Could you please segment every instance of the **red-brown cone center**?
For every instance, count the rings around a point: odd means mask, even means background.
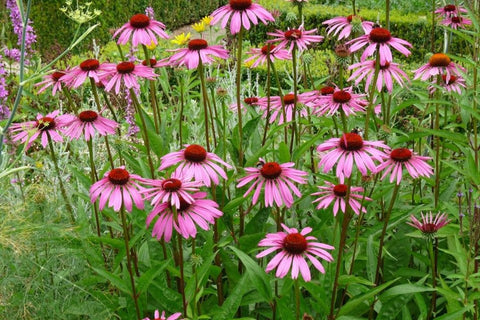
[[[63,72],[57,71],[58,72],[54,72],[51,76],[52,78],[55,82],[60,81],[58,80],[66,74]]]
[[[344,184],[339,184],[334,186],[333,191],[334,194],[339,197],[344,197],[348,194],[347,193],[348,186]]]
[[[427,223],[423,225],[422,230],[425,233],[435,233],[437,230],[436,225],[433,223]]]
[[[347,21],[350,23],[353,19],[354,15],[351,15],[347,16]]]
[[[252,105],[258,102],[258,98],[256,97],[247,97],[249,98],[245,98],[244,101],[246,104],[251,105]]]
[[[337,103],[346,103],[350,101],[351,99],[351,94],[348,92],[341,90],[333,93],[333,101]]]
[[[379,28],[376,28],[372,29],[369,35],[369,39],[373,42],[378,43],[384,43],[388,42],[391,38],[391,34],[387,29],[381,28],[377,27]]]
[[[157,62],[157,60],[153,58],[149,59],[149,61],[145,60],[142,61],[142,65],[147,66],[152,66],[156,64]]]
[[[282,172],[282,168],[280,166],[277,162],[269,162],[264,164],[260,170],[260,172],[264,178],[269,179],[275,179],[280,176]]]
[[[454,5],[447,5],[444,7],[444,11],[447,12],[452,12],[456,10],[456,6]]]
[[[391,159],[397,162],[405,162],[411,159],[412,155],[412,153],[409,149],[405,148],[399,148],[391,151],[390,156]]]
[[[110,171],[108,175],[108,178],[111,183],[117,185],[124,185],[128,183],[130,175],[129,174],[127,170],[120,168],[115,168]]]
[[[294,41],[302,37],[302,31],[297,29],[292,29],[285,32],[284,35],[287,40],[292,40]]]
[[[456,82],[457,78],[456,76],[452,75],[450,75],[450,78],[447,84],[447,77],[446,75],[442,75],[443,84],[444,83],[449,85]]]
[[[98,117],[98,113],[94,111],[90,110],[85,110],[87,111],[82,111],[78,116],[79,119],[83,122],[91,122],[95,121]]]
[[[178,191],[181,187],[182,186],[182,182],[178,179],[174,178],[169,178],[171,179],[167,179],[162,182],[162,187],[165,191],[169,192],[173,192]]]
[[[207,156],[207,152],[206,151],[202,146],[194,144],[192,144],[185,149],[184,154],[185,159],[192,162],[199,163],[205,160]]]
[[[252,4],[252,0],[230,0],[229,3],[231,8],[235,10],[245,10],[249,8]]]
[[[284,104],[292,104],[296,101],[295,96],[294,94],[288,94],[284,96],[283,95],[283,100]]]
[[[99,68],[99,61],[95,59],[88,59],[84,61],[80,64],[80,66],[81,70],[86,71],[90,71],[95,70]]]
[[[150,25],[150,21],[149,17],[144,14],[137,14],[133,16],[132,16],[130,20],[130,25],[134,28],[138,29],[145,28]]]
[[[355,151],[360,150],[363,146],[363,141],[362,137],[358,134],[354,133],[346,133],[341,137],[340,142],[340,146],[343,150],[350,151]]]
[[[385,62],[385,64],[383,65],[380,64],[380,69],[383,70],[389,69],[390,65],[390,64],[389,62]]]
[[[189,41],[188,46],[189,50],[199,50],[206,49],[208,46],[208,44],[206,40],[200,39],[193,39]]]
[[[49,117],[43,117],[42,119],[38,120],[37,119],[36,126],[37,128],[43,131],[53,129],[55,126],[55,122],[53,118]]]
[[[290,233],[284,238],[283,242],[283,246],[284,250],[291,254],[301,254],[307,249],[308,245],[307,241],[304,236],[299,233]]]
[[[462,18],[457,16],[453,17],[451,19],[453,23],[460,23],[462,22]]]
[[[268,44],[264,46],[261,49],[262,54],[266,55],[272,52],[275,48],[276,46],[272,44]]]
[[[435,54],[434,54],[430,57],[429,62],[430,66],[435,67],[446,67],[451,63],[451,59],[445,54],[441,53],[437,53]]]
[[[329,95],[333,94],[335,90],[334,89],[334,88],[330,86],[326,86],[320,89],[321,96],[322,95]]]
[[[123,74],[127,74],[132,72],[135,68],[135,64],[131,62],[120,62],[116,67],[118,73]]]

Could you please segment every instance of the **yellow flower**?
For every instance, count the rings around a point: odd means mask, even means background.
[[[146,46],[149,50],[153,50],[157,47],[155,43],[152,41],[151,40],[151,44]]]
[[[244,61],[243,65],[248,68],[251,68],[254,62],[254,60],[249,60],[251,61],[245,62]]]
[[[213,19],[213,17],[211,16],[204,16],[206,17],[202,18],[201,22],[205,24],[206,25],[210,25],[210,24]]]
[[[189,32],[186,36],[185,33],[183,33],[176,36],[175,37],[171,42],[180,46],[182,46],[186,44],[189,40],[191,38],[191,34]]]
[[[36,161],[35,164],[36,168],[41,169],[43,168],[43,163],[39,161]]]
[[[206,24],[202,21],[203,22],[196,23],[192,25],[192,28],[196,31],[200,33],[205,31],[206,27]]]

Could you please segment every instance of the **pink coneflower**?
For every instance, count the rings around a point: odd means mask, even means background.
[[[196,181],[191,181],[180,175],[174,174],[169,178],[164,178],[156,180],[145,179],[144,184],[153,188],[143,190],[142,192],[145,196],[145,200],[151,200],[152,207],[164,203],[168,203],[172,206],[175,206],[178,210],[181,204],[180,199],[183,199],[186,203],[190,204],[195,200],[189,192],[197,192],[202,184]]]
[[[323,155],[319,163],[319,168],[323,167],[323,172],[325,173],[331,170],[335,164],[337,164],[336,175],[341,180],[345,177],[347,178],[351,176],[354,162],[363,176],[367,176],[367,169],[376,174],[376,167],[374,160],[381,162],[388,157],[384,152],[375,148],[379,148],[388,149],[390,148],[381,141],[364,141],[360,135],[356,133],[344,133],[341,138],[332,138],[321,144],[317,148],[318,152],[330,151]]]
[[[255,189],[253,197],[253,204],[257,203],[262,189],[264,189],[264,201],[266,207],[271,207],[275,204],[279,207],[285,204],[289,209],[294,201],[291,191],[295,192],[295,196],[302,197],[300,192],[293,182],[303,184],[307,183],[304,177],[309,174],[303,171],[291,168],[296,164],[292,162],[281,164],[274,162],[269,162],[265,163],[264,159],[260,159],[261,168],[250,167],[244,168],[248,175],[240,179],[237,188],[240,188],[253,181],[253,183],[244,194],[244,198]]]
[[[97,84],[101,82],[100,76],[105,70],[105,64],[100,64],[98,60],[94,59],[87,59],[77,66],[66,72],[66,74],[62,77],[60,81],[64,82],[68,87],[73,88],[77,88],[83,84],[87,78],[93,78]]]
[[[461,16],[450,16],[452,17],[448,17],[441,21],[441,24],[453,28],[451,29],[465,28],[466,25],[472,25],[472,21],[471,20]]]
[[[312,91],[299,94],[298,93],[296,98],[293,93],[289,93],[283,96],[284,97],[274,96],[270,97],[270,118],[269,122],[272,123],[278,119],[278,124],[283,124],[284,122],[291,122],[293,117],[294,107],[296,105],[297,110],[301,107],[300,114],[301,117],[307,117],[308,113],[306,109],[301,106],[305,105],[309,106],[312,101],[317,97],[318,91]],[[264,110],[263,117],[266,118],[268,114],[268,101],[266,97],[259,98],[258,104],[261,109]],[[285,121],[284,117],[282,104],[282,100],[285,107],[285,113],[286,121]]]
[[[215,154],[206,151],[202,146],[195,144],[185,145],[186,148],[176,152],[169,153],[161,158],[161,165],[159,170],[163,170],[171,166],[179,164],[179,165],[176,169],[176,174],[185,176],[187,179],[192,177],[197,181],[201,181],[209,188],[212,182],[217,186],[219,183],[218,175],[227,180],[226,172],[216,163],[218,163],[230,169],[232,167]]]
[[[323,22],[322,24],[327,25],[326,31],[329,36],[332,32],[334,36],[338,36],[338,40],[347,39],[350,35],[353,30],[357,29],[360,25],[366,35],[372,30],[374,23],[369,21],[364,21],[360,16],[350,15],[346,17],[336,17]]]
[[[415,71],[414,79],[420,78],[424,81],[431,77],[445,74],[447,83],[452,75],[459,76],[461,72],[467,71],[462,67],[452,62],[448,55],[441,53],[436,53],[431,56],[428,63],[424,65]]]
[[[461,13],[466,13],[468,12],[466,9],[459,6],[453,5],[455,4],[450,4],[436,10],[434,12],[442,16],[447,17],[456,16],[460,14]]]
[[[255,60],[251,66],[253,68],[259,65],[264,65],[267,61],[267,56],[269,56],[271,62],[273,63],[275,59],[282,60],[286,60],[291,59],[291,55],[288,51],[283,49],[275,50],[276,46],[272,44],[268,44],[260,48],[253,48],[247,53],[253,55],[245,60],[244,59],[244,63],[248,63],[250,61]]]
[[[334,202],[333,211],[334,216],[336,216],[339,208],[344,214],[346,211],[346,201],[347,197],[348,185],[343,184],[343,183],[335,185],[325,180],[326,186],[320,186],[318,187],[321,191],[312,194],[312,196],[321,196],[312,202],[314,203],[318,202],[317,209],[325,209],[330,206],[332,202]],[[349,201],[349,205],[355,213],[359,216],[361,204],[358,200],[362,200],[363,198],[366,200],[371,201],[371,199],[361,194],[365,190],[361,187],[355,187],[351,186],[350,189]],[[362,212],[366,213],[365,207],[362,207]]]
[[[144,202],[141,193],[140,193],[144,188],[139,185],[137,181],[143,182],[143,178],[135,174],[131,174],[123,167],[115,168],[105,174],[104,177],[95,183],[90,188],[90,199],[93,204],[99,197],[99,209],[103,210],[108,200],[108,207],[112,207],[114,211],[119,211],[123,205],[128,212],[132,212],[132,199],[138,209],[143,210],[144,208]]]
[[[335,87],[329,86],[325,86],[321,88],[320,89],[319,91],[320,95],[325,96],[333,95],[333,94],[335,91]]]
[[[145,79],[152,80],[157,76],[151,67],[145,66],[141,64],[135,64],[131,62],[126,61],[118,64],[110,63],[105,63],[105,72],[102,76],[102,79],[107,81],[105,88],[106,91],[110,91],[115,86],[115,93],[119,94],[122,82],[126,88],[130,89],[132,88],[137,89],[141,88],[137,80],[137,76]]]
[[[311,262],[318,271],[325,274],[325,270],[318,258],[329,262],[333,261],[333,256],[325,250],[333,250],[334,246],[314,241],[318,239],[312,236],[305,236],[313,230],[308,226],[299,233],[297,229],[288,227],[282,223],[283,231],[267,234],[265,238],[260,241],[258,245],[261,247],[270,247],[255,256],[261,258],[279,250],[271,261],[267,264],[266,273],[276,268],[276,277],[284,278],[290,270],[292,279],[297,279],[300,272],[305,282],[311,281],[311,275],[309,267],[307,263],[306,258]]]
[[[305,31],[303,24],[297,29],[288,29],[287,31],[277,30],[273,33],[267,33],[267,34],[276,38],[266,41],[270,43],[275,42],[279,42],[275,50],[279,50],[285,48],[289,46],[288,51],[291,53],[295,45],[300,52],[305,50],[313,43],[317,43],[322,41],[324,37],[317,35],[311,35],[317,32],[317,29]]]
[[[446,213],[441,213],[443,214],[437,213],[434,218],[432,212],[425,214],[421,213],[422,221],[420,222],[415,216],[411,215],[411,222],[406,223],[419,230],[426,236],[430,236],[430,237],[435,235],[437,231],[446,225],[450,222]]]
[[[197,231],[196,225],[205,230],[209,229],[208,223],[215,224],[215,219],[220,217],[224,214],[218,208],[218,204],[210,199],[205,199],[207,192],[198,192],[192,195],[194,201],[189,203],[180,197],[180,207],[174,210],[168,201],[155,206],[146,219],[147,229],[153,220],[158,216],[158,218],[152,230],[152,235],[158,239],[164,239],[167,243],[171,240],[173,228],[186,239],[190,237],[195,238]]]
[[[376,84],[377,91],[381,92],[384,85],[385,85],[389,93],[391,93],[393,89],[393,80],[395,80],[402,88],[406,80],[409,81],[407,74],[399,68],[399,64],[391,62],[392,63],[381,64]],[[352,65],[347,69],[352,70],[356,69],[351,75],[348,80],[349,81],[355,80],[355,85],[357,85],[364,79],[366,79],[365,86],[365,91],[368,91],[374,77],[375,71],[375,60],[367,60],[369,61],[360,62]]]
[[[59,132],[64,133],[65,127],[70,119],[70,115],[62,115],[58,116],[60,110],[56,110],[44,116],[37,114],[36,121],[29,121],[21,123],[15,123],[11,125],[10,130],[13,134],[12,141],[19,141],[22,143],[28,142],[26,148],[27,151],[36,139],[41,135],[41,145],[45,148],[48,143],[48,135],[54,141],[62,143],[63,139]]]
[[[244,104],[243,104],[241,104],[241,109],[242,111],[246,111],[246,109],[244,105],[245,104],[246,105],[252,107],[258,106],[262,103],[258,97],[246,97],[248,98],[244,98]],[[237,112],[238,109],[237,104],[231,104],[230,106],[229,104],[229,109],[233,111],[233,112]]]
[[[59,80],[66,74],[66,72],[60,71],[56,71],[51,74],[46,75],[43,77],[43,81],[42,81],[34,85],[37,86],[42,86],[38,91],[37,93],[39,94],[46,90],[48,88],[52,86],[53,86],[52,91],[52,95],[55,96],[56,92],[62,90],[62,81]]]
[[[174,320],[178,319],[181,315],[181,313],[179,312],[172,315],[167,318],[165,318],[165,311],[162,311],[161,317],[158,310],[155,310],[154,317],[154,319],[152,320]],[[151,319],[147,317],[142,320],[149,320]]]
[[[214,57],[222,59],[228,59],[228,51],[220,45],[209,46],[207,41],[203,39],[194,39],[189,41],[187,48],[181,48],[172,50],[170,51],[176,52],[171,58],[170,56],[169,63],[173,66],[180,66],[185,65],[188,69],[192,69],[197,68],[199,64],[199,60],[204,64],[210,64],[214,61]]]
[[[437,82],[437,78],[433,79],[433,83],[438,85],[448,92],[455,92],[459,94],[463,93],[462,92],[462,88],[466,88],[466,85],[464,77],[451,75],[448,81],[447,80],[447,75],[443,74],[441,80],[439,84]],[[429,86],[429,91],[430,93],[434,93],[437,87],[433,86]]]
[[[132,39],[132,44],[135,48],[139,43],[147,46],[153,43],[158,44],[157,36],[166,39],[170,38],[164,31],[166,25],[160,22],[150,18],[144,14],[137,14],[131,17],[130,21],[125,24],[114,33],[113,38],[115,38],[120,34],[117,44],[127,44],[130,38]]]
[[[329,95],[321,95],[311,104],[315,108],[313,113],[321,115],[327,114],[328,116],[335,114],[340,107],[343,110],[346,116],[354,115],[357,112],[365,112],[365,106],[369,103],[363,98],[367,95],[363,94],[354,94],[351,87],[342,89],[335,89],[333,94]]]
[[[381,177],[382,181],[390,172],[390,182],[392,182],[396,179],[396,183],[399,185],[402,179],[403,168],[405,167],[413,179],[421,176],[428,177],[433,175],[433,168],[424,161],[432,159],[429,157],[419,156],[410,150],[405,148],[392,149],[388,154],[389,158],[378,166],[376,172],[386,169]]]
[[[115,130],[119,125],[118,123],[112,120],[105,118],[101,116],[96,112],[92,110],[86,110],[81,112],[76,116],[71,115],[69,120],[66,125],[67,127],[64,132],[66,136],[70,137],[71,140],[75,139],[79,139],[82,134],[84,134],[85,140],[88,141],[93,138],[96,132],[101,135],[115,134]]]
[[[409,56],[411,52],[404,46],[412,47],[411,43],[399,38],[392,37],[390,32],[386,29],[378,27],[372,29],[369,34],[364,35],[349,41],[345,44],[350,45],[350,50],[352,53],[357,51],[366,45],[368,45],[361,57],[361,61],[365,61],[366,58],[373,55],[378,49],[378,53],[380,56],[380,64],[383,65],[392,62],[392,53],[390,49],[390,46],[406,56]]]
[[[251,24],[257,25],[259,20],[266,25],[268,21],[272,22],[275,21],[271,13],[263,7],[257,4],[252,2],[252,0],[229,0],[229,4],[216,9],[211,15],[213,18],[210,24],[214,25],[221,21],[221,26],[224,30],[230,19],[230,30],[231,34],[239,33],[243,25],[246,30],[250,29]]]

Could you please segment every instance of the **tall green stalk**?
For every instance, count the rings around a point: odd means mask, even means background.
[[[208,102],[208,95],[206,86],[205,81],[205,77],[204,73],[203,64],[201,60],[200,53],[198,59],[199,57],[198,71],[201,84],[202,98],[202,100],[204,108],[204,117],[205,133],[206,145],[207,151],[211,152],[210,147],[209,131]]]

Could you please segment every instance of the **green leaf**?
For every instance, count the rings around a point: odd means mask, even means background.
[[[128,294],[131,295],[131,289],[129,285],[117,275],[111,273],[102,269],[94,268],[93,269],[94,271],[107,280],[114,286],[123,292]]]
[[[282,141],[279,145],[278,148],[278,158],[281,163],[285,163],[290,161],[290,155],[289,148],[286,143]]]
[[[232,200],[225,205],[223,209],[224,214],[230,213],[234,211],[244,202],[246,198],[243,197],[243,195]]]
[[[154,265],[153,264],[151,268],[149,268],[147,272],[143,273],[140,277],[137,282],[137,289],[138,293],[141,293],[147,290],[149,286],[156,277],[163,272],[170,263],[171,262],[170,258],[162,263]]]
[[[372,286],[376,285],[372,282],[364,278],[351,275],[341,275],[338,280],[339,285],[348,285],[357,283],[358,284],[362,284],[368,286]]]
[[[381,297],[382,300],[398,295],[413,294],[413,293],[426,292],[435,291],[435,289],[427,287],[420,286],[412,284],[402,284],[400,285],[399,285],[389,289],[382,294]]]
[[[237,284],[230,293],[228,297],[220,309],[220,311],[212,316],[212,320],[228,320],[233,319],[235,314],[239,308],[242,298],[244,294],[248,289],[248,281],[247,274],[242,276]]]

